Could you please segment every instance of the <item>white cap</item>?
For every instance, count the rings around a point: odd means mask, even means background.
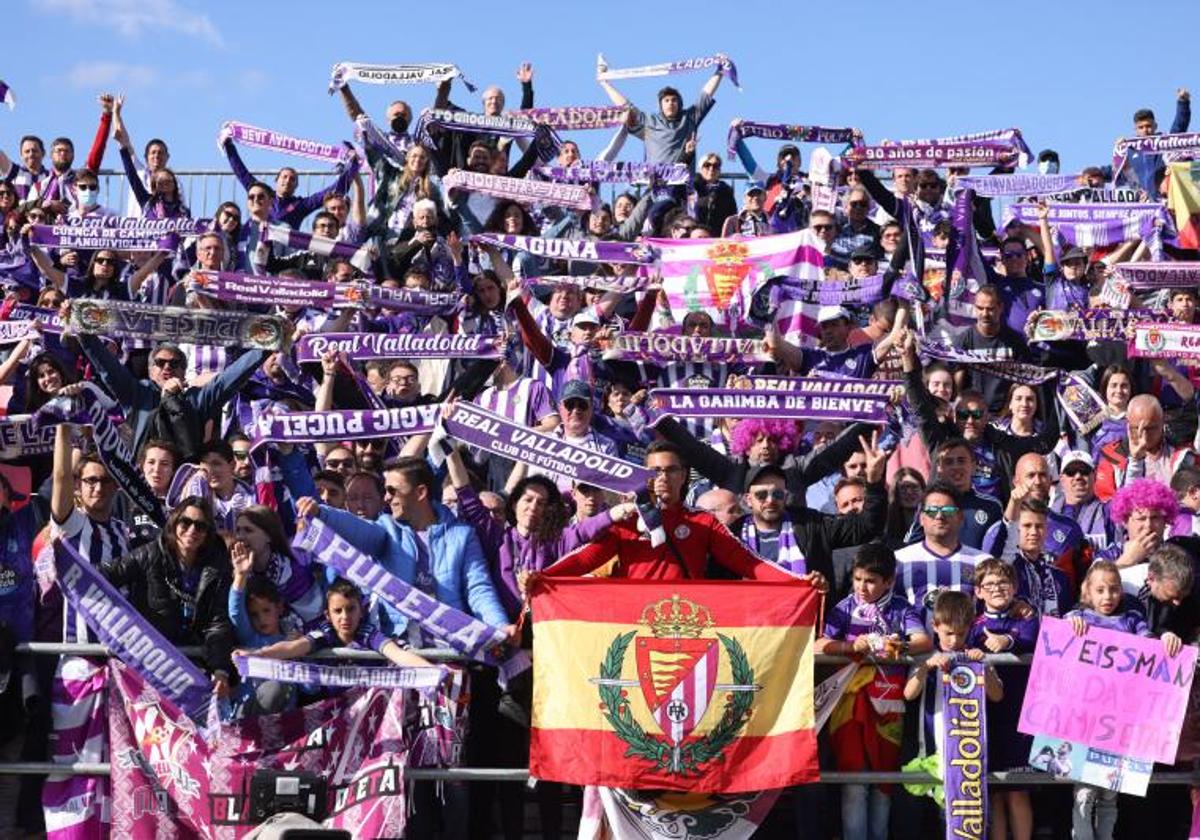
[[[581,326],[587,324],[599,326],[600,322],[597,316],[588,308],[581,311],[575,315],[571,322],[571,326]]]
[[[826,305],[819,308],[817,315],[817,324],[840,319],[852,320],[852,316],[847,310],[840,306],[834,305]]]
[[[1073,450],[1067,452],[1062,459],[1060,467],[1060,473],[1065,471],[1072,463],[1081,463],[1094,470],[1095,466],[1094,462],[1091,456],[1088,452],[1080,450]]]

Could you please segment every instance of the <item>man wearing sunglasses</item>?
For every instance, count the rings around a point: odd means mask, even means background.
[[[879,433],[874,433],[870,441],[860,437],[859,442],[867,463],[866,473],[867,489],[863,512],[838,515],[823,513],[801,505],[790,504],[786,474],[781,467],[769,464],[756,467],[747,478],[744,505],[751,511],[731,526],[731,531],[747,547],[763,558],[797,574],[812,574],[815,579],[831,581],[834,573],[830,558],[833,550],[862,544],[882,535],[886,521],[887,506],[886,489],[883,480],[889,453],[877,448]]]
[[[1087,451],[1073,450],[1066,453],[1060,463],[1058,488],[1050,503],[1051,510],[1069,517],[1079,525],[1094,552],[1103,551],[1117,536],[1108,512],[1107,504],[1095,497],[1095,470],[1093,458]]]
[[[861,249],[877,247],[881,231],[879,226],[869,218],[870,202],[867,192],[859,186],[848,192],[845,199],[845,221],[840,225],[830,249],[840,268],[848,268],[852,256]]]
[[[922,615],[928,630],[932,632],[933,603],[942,590],[959,591],[974,596],[975,565],[990,555],[962,543],[961,534],[965,518],[960,492],[948,483],[938,479],[926,489],[918,515],[923,538],[896,552],[897,568],[894,591],[907,599]]]
[[[958,530],[959,540],[972,548],[981,549],[989,529],[1003,519],[1003,506],[997,497],[981,492],[974,483],[977,471],[975,450],[965,438],[948,438],[934,450],[931,460],[935,480],[953,489],[957,495],[957,503],[962,514],[962,522]],[[920,540],[925,536],[923,528],[924,519],[918,514],[906,538],[909,542]]]

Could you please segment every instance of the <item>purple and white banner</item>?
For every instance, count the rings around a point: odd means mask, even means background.
[[[1200,325],[1153,322],[1134,322],[1131,328],[1131,334],[1127,346],[1127,352],[1130,357],[1157,359],[1176,359],[1181,358],[1194,359],[1200,357]]]
[[[234,121],[226,121],[221,126],[218,145],[222,147],[224,139],[230,139],[237,144],[249,147],[279,152],[320,162],[333,165],[345,163],[349,159],[352,149],[343,143],[322,143],[304,139]]]
[[[28,340],[38,340],[41,336],[41,332],[35,321],[28,319],[0,321],[0,345],[13,344]]]
[[[326,308],[334,302],[336,290],[335,284],[304,279],[196,269],[190,275],[193,289],[201,294],[223,301],[242,304]]]
[[[334,441],[365,440],[430,433],[436,425],[442,404],[423,404],[419,405],[391,408],[263,413],[248,432],[255,448],[266,443],[308,443]]]
[[[479,359],[496,359],[502,357],[502,341],[500,337],[474,334],[382,333],[319,333],[305,335],[296,342],[296,362],[319,362],[325,352],[332,350],[345,354],[350,360],[357,361],[373,359],[445,359],[456,358]]]
[[[643,276],[577,275],[544,275],[523,278],[522,283],[525,288],[533,288],[539,286],[573,286],[581,289],[598,290],[627,294],[645,290],[651,284],[651,278]]]
[[[443,188],[448,190],[459,189],[483,194],[524,204],[542,204],[565,207],[573,210],[584,211],[593,207],[593,196],[587,187],[580,185],[510,177],[459,169],[454,169],[442,177]]]
[[[987,745],[985,675],[985,664],[959,659],[951,665],[949,671],[941,672],[941,721],[943,741],[942,762],[947,840],[987,840]]]
[[[877,274],[864,278],[851,278],[843,280],[809,279],[785,278],[778,283],[778,295],[772,300],[789,300],[801,303],[820,305],[872,305],[883,299],[883,274]]]
[[[1170,156],[1177,160],[1200,156],[1200,132],[1171,134],[1157,134],[1141,137],[1118,139],[1114,145],[1112,159],[1114,180],[1127,162],[1131,153],[1146,155],[1163,155]]]
[[[766,391],[793,393],[827,393],[827,383],[831,381],[838,383],[841,393],[850,393],[858,395],[867,395],[880,398],[890,398],[893,388],[906,386],[903,380],[863,379],[835,377],[764,376],[752,374],[749,378],[753,390],[757,392]]]
[[[538,432],[467,402],[458,401],[452,415],[444,421],[446,432],[459,440],[488,452],[530,465],[557,476],[620,493],[634,493],[645,488],[654,475],[651,471],[620,458],[566,442],[562,438]]]
[[[240,347],[271,351],[280,350],[284,341],[283,321],[275,316],[238,312],[161,306],[127,301],[77,299],[71,301],[69,326],[80,333],[97,335],[109,338],[130,338],[186,344]]]
[[[1194,290],[1200,287],[1200,262],[1131,262],[1114,265],[1117,275],[1134,290],[1148,290],[1186,288]]]
[[[336,305],[362,306],[410,312],[425,316],[453,314],[460,304],[461,296],[458,292],[438,292],[421,289],[397,288],[385,287],[365,282],[338,284]]]
[[[11,111],[15,109],[16,99],[10,87],[2,80],[0,80],[0,102],[3,102]]]
[[[872,146],[856,146],[842,156],[851,166],[862,168],[913,168],[976,167],[993,166],[1015,162],[1020,153],[1014,145],[995,140],[979,140],[948,143],[922,143],[906,142]]]
[[[1031,341],[1126,341],[1132,336],[1132,326],[1136,321],[1167,320],[1168,313],[1145,309],[1123,310],[1101,309],[1069,309],[1065,310],[1035,310],[1029,314],[1025,327],[1026,337]]]
[[[48,454],[53,452],[55,429],[53,425],[35,424],[31,415],[10,415],[0,419],[0,462],[18,460],[31,456]]]
[[[735,120],[731,124],[727,137],[727,150],[729,160],[736,159],[736,144],[739,139],[750,137],[779,141],[831,144],[851,143],[855,141],[857,129],[850,127],[832,127],[783,124],[777,124],[740,120]]]
[[[1019,153],[1018,161],[1022,167],[1027,163],[1032,153],[1018,128],[1009,128],[1007,129],[989,130],[937,138],[919,139],[904,141],[915,145],[923,144],[944,145],[982,141],[993,141],[1012,145]]]
[[[386,667],[341,665],[331,666],[308,662],[285,660],[251,655],[234,657],[233,662],[239,674],[244,678],[329,687],[403,689],[430,691],[441,685],[449,673],[445,667]]]
[[[413,697],[408,692],[379,689],[350,690],[330,699],[275,715],[249,716],[220,726],[216,732],[202,733],[171,701],[146,684],[132,669],[114,662],[109,665],[109,680],[113,688],[109,708],[112,767],[112,835],[130,840],[180,840],[184,838],[237,839],[253,832],[258,824],[250,794],[252,777],[261,769],[287,774],[313,774],[327,781],[326,799],[318,809],[327,815],[321,826],[354,837],[404,837],[407,813],[404,772],[409,761],[406,707]]]
[[[213,696],[211,681],[124,598],[84,556],[66,540],[56,539],[54,543],[54,562],[57,582],[65,597],[117,659],[136,670],[148,683],[182,709],[192,720],[202,724],[206,721]]]
[[[1048,175],[1032,174],[1010,174],[967,176],[958,176],[954,182],[955,189],[972,189],[982,197],[1034,196],[1055,195],[1060,193],[1069,192],[1086,185],[1082,176],[1072,175]]]
[[[597,80],[615,80],[654,77],[706,70],[715,68],[729,77],[730,81],[740,89],[736,66],[723,52],[714,55],[638,67],[611,69],[601,53],[597,60]]]
[[[746,389],[722,388],[680,388],[652,389],[649,393],[650,403],[657,413],[655,422],[663,416],[682,417],[722,417],[797,420],[827,420],[885,422],[889,397],[857,391],[854,383],[833,379],[808,379],[800,390],[785,392],[764,392]]]
[[[548,238],[507,234],[480,233],[469,236],[472,243],[519,250],[549,259],[647,265],[653,263],[656,258],[656,250],[645,244],[584,239]]]
[[[548,107],[509,111],[511,115],[531,120],[557,130],[585,130],[615,127],[624,123],[629,110],[628,106],[605,105],[601,106],[576,106]]]
[[[137,218],[105,216],[73,222],[69,224],[33,225],[30,230],[29,239],[32,244],[49,248],[94,250],[105,249],[134,252],[174,251],[182,236],[191,236],[206,232],[211,228],[211,219],[175,219],[149,220]]]
[[[439,84],[444,81],[460,77],[468,90],[474,91],[475,87],[454,64],[441,63],[381,64],[350,62],[340,62],[333,65],[329,90],[330,95],[345,86],[348,82],[353,81],[382,85],[393,84]]]
[[[1110,246],[1137,239],[1150,240],[1157,235],[1174,236],[1174,224],[1164,205],[1159,203],[1100,203],[1096,204],[1076,203],[1053,203],[1048,205],[1048,221],[1066,241],[1081,248]],[[1017,203],[1005,208],[1004,225],[1015,219],[1025,225],[1036,226],[1040,223],[1037,204]]]
[[[374,245],[369,241],[360,246],[355,246],[347,243],[294,230],[283,225],[260,225],[260,242],[264,244],[275,243],[290,249],[304,251],[317,255],[344,259],[364,274],[372,275],[372,262],[374,258]]]
[[[501,653],[508,639],[506,632],[440,602],[396,577],[374,560],[348,543],[320,519],[310,519],[298,533],[291,543],[293,549],[304,552],[315,561],[329,567],[364,591],[377,595],[405,616],[456,650],[477,661],[492,665],[503,665]]]
[[[654,182],[671,185],[684,185],[691,181],[691,172],[687,164],[655,164],[647,162],[590,160],[580,161],[570,166],[542,165],[534,168],[534,173],[551,181],[570,184],[589,184],[594,182],[639,184]]]
[[[603,358],[610,361],[646,362],[663,365],[679,362],[698,362],[718,364],[753,364],[774,362],[773,358],[762,339],[738,338],[702,337],[677,334],[624,332],[612,337],[604,351]]]

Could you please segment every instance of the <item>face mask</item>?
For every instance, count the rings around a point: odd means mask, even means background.
[[[79,188],[77,194],[80,205],[84,207],[91,207],[95,206],[98,200],[98,190]]]
[[[391,120],[390,126],[392,131],[397,134],[404,134],[408,126],[408,120],[403,116],[398,116]]]
[[[1039,161],[1038,168],[1040,173],[1044,175],[1054,174],[1058,174],[1059,170],[1059,162],[1052,160]]]

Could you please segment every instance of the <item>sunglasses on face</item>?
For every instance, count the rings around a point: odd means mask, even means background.
[[[710,169],[719,168],[719,164],[715,162],[707,161],[701,164],[701,168]]]
[[[751,495],[757,501],[764,502],[770,499],[776,501],[783,501],[786,497],[786,491],[781,489],[760,489],[752,491]]]
[[[154,366],[161,369],[170,369],[183,367],[183,361],[174,357],[168,358],[159,357],[154,359],[153,362]]]
[[[813,224],[812,229],[816,232],[820,232],[828,230],[831,230],[835,227],[831,224]]]
[[[206,521],[194,519],[186,516],[180,516],[177,522],[177,528],[182,531],[195,529],[200,532],[207,532],[209,529],[209,525]]]
[[[980,408],[972,409],[957,409],[955,413],[957,418],[961,421],[969,419],[977,420],[982,420],[986,413],[986,409]]]
[[[931,505],[927,505],[922,508],[923,515],[932,518],[949,518],[955,515],[959,512],[959,507],[954,505],[945,505],[941,506]]]
[[[1090,476],[1093,471],[1085,467],[1071,467],[1063,470],[1063,475],[1068,477],[1085,476]]]
[[[96,257],[93,262],[97,265],[114,265],[117,261],[113,258],[109,257]]]
[[[569,412],[585,412],[590,408],[590,404],[585,400],[575,399],[564,402],[564,408]]]

